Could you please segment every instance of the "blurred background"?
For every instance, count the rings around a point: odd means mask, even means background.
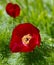
[[[0,65],[54,65],[54,0],[0,0]],[[12,32],[12,31],[16,25],[18,25],[22,23],[26,23],[28,22],[32,24],[37,27],[40,31],[41,39],[41,43],[40,48],[36,47],[34,51],[29,53],[11,53],[9,49],[9,43],[11,38]],[[19,5],[21,9],[21,11],[20,16],[14,19],[7,14],[6,11],[6,5],[10,2],[15,3]]]

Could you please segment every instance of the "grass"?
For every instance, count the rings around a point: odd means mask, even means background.
[[[54,0],[10,0],[14,3],[17,3],[20,7],[21,8],[21,12],[20,16],[14,19],[7,14],[5,10],[5,8],[7,4],[9,1],[9,0],[6,1],[2,0],[0,2],[0,65],[54,65],[54,3],[53,5],[54,1]],[[22,24],[20,23],[25,23],[28,22],[33,24],[33,25],[39,28],[41,36],[41,45],[39,49],[38,47],[36,48],[34,53],[27,53],[29,54],[25,53],[14,53],[14,54],[10,52],[9,48],[9,44],[12,33],[13,28],[17,25]],[[31,59],[31,56],[35,56],[33,57]],[[33,63],[32,61],[33,59]]]

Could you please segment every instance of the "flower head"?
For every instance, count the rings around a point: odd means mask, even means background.
[[[6,10],[7,14],[14,18],[15,18],[20,15],[20,9],[19,5],[10,3],[9,2],[6,6]]]
[[[12,33],[12,37],[10,43],[10,50],[13,52],[31,52],[36,46],[40,46],[40,42],[41,40],[39,31],[36,27],[29,23],[23,23],[25,24],[21,24],[15,27]]]

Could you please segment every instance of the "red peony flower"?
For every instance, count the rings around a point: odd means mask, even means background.
[[[23,23],[25,24],[21,24],[17,26],[16,26],[12,33],[12,37],[10,43],[10,50],[13,52],[29,52],[33,50],[36,46],[40,46],[40,42],[41,40],[39,32],[39,30],[31,24],[29,23]]]
[[[19,5],[10,3],[8,3],[6,7],[6,11],[8,15],[9,14],[11,17],[15,18],[20,15],[20,9]]]

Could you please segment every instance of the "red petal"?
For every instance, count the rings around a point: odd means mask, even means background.
[[[39,30],[31,24],[29,23],[23,23],[25,24],[21,24],[15,27],[15,29],[14,29],[12,34],[15,35],[16,35],[22,38],[23,36],[27,34],[31,34],[31,36],[34,32],[35,34],[40,32],[39,31]]]
[[[12,5],[14,6],[14,16],[13,14],[14,18],[15,18],[15,17],[20,15],[20,7],[16,4]]]

